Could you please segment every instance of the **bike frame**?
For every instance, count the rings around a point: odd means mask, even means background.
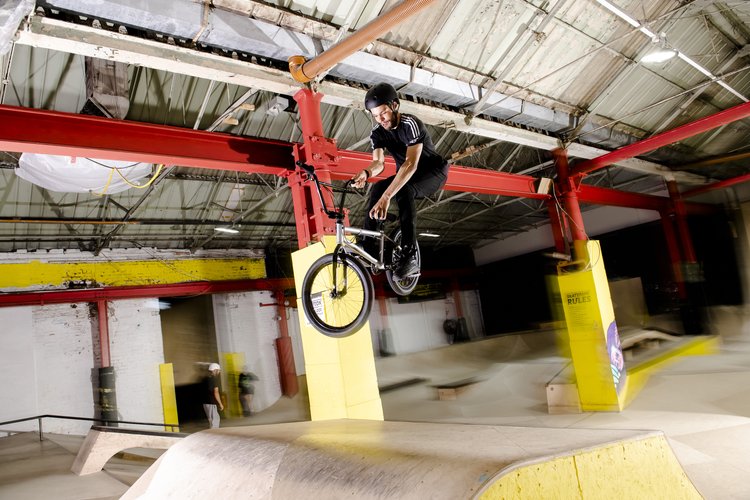
[[[345,256],[351,252],[364,260],[374,269],[380,271],[386,269],[384,261],[384,252],[386,236],[384,230],[376,231],[344,226],[344,204],[346,189],[342,195],[339,207],[334,206],[333,210],[329,209],[323,197],[321,186],[313,167],[298,161],[297,163],[314,181],[323,210],[328,217],[335,220],[336,244],[333,254],[333,268],[332,273],[334,288],[331,295],[336,296],[340,293],[337,285],[336,274],[337,267],[336,263],[341,254],[344,268],[344,280],[342,288],[345,292],[347,286],[346,275],[347,260]],[[379,259],[375,258],[361,247],[347,239],[346,235],[357,235],[377,238],[379,242]],[[351,181],[346,184],[347,188]]]
[[[373,267],[380,271],[386,268],[383,257],[385,241],[386,237],[383,231],[376,231],[368,230],[346,226],[342,222],[336,221],[336,248],[334,252],[337,255],[342,248],[349,250],[365,260]],[[345,236],[350,234],[377,238],[379,241],[379,252],[380,258],[376,259],[357,244],[348,240]]]

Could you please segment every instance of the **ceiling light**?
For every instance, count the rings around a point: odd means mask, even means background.
[[[595,0],[600,4],[629,24],[653,40],[661,38],[645,26],[615,6],[608,0]],[[674,54],[682,60],[712,80],[715,81],[725,89],[737,97],[746,102],[749,100],[742,94],[724,82],[719,79],[710,71],[691,59],[680,51],[674,50]],[[648,60],[640,59],[644,62],[649,62]]]
[[[665,49],[658,49],[650,52],[641,58],[641,63],[661,63],[673,58],[678,55],[676,50],[670,49]]]
[[[419,233],[419,236],[427,237],[436,238],[440,237],[440,235],[434,233],[426,232],[421,232],[423,233]]]
[[[668,46],[665,32],[661,32],[658,36],[652,36],[652,44],[658,46],[641,58],[641,63],[661,63],[673,58],[678,55],[677,51]]]
[[[215,227],[214,230],[220,232],[235,234],[239,233],[240,232],[236,229],[229,227]]]

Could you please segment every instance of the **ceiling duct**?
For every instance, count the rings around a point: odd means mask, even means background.
[[[86,92],[87,101],[80,113],[119,119],[125,119],[129,109],[129,102],[128,93],[129,89],[128,74],[128,65],[120,62],[89,57],[85,57],[85,64]]]

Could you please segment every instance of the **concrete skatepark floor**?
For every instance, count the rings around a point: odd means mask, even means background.
[[[400,421],[479,424],[550,428],[662,430],[689,478],[706,499],[750,499],[750,452],[750,327],[749,314],[738,308],[722,308],[712,316],[711,332],[721,334],[722,350],[716,355],[683,358],[655,374],[631,404],[620,413],[585,413],[553,415],[547,413],[545,386],[568,362],[557,354],[552,333],[536,332],[503,336],[441,348],[426,352],[379,359],[376,363],[381,387],[413,378],[427,379],[420,383],[385,392],[381,395],[386,421]],[[117,498],[148,468],[157,455],[153,450],[136,451],[110,461],[102,472],[80,478],[69,471],[83,437],[51,435],[40,443],[37,434],[27,433],[0,438],[0,499],[94,499]],[[248,418],[221,421],[223,426],[254,425],[309,420],[303,376],[300,394],[294,398],[284,398],[267,410]],[[434,385],[474,377],[480,381],[453,401],[439,401]],[[182,432],[194,432],[206,428],[197,423],[182,427]]]

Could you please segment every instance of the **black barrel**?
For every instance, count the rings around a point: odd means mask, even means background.
[[[104,420],[117,420],[117,410],[115,384],[115,374],[114,367],[103,367],[99,369],[99,396],[100,418]],[[117,423],[111,422],[104,422],[104,425],[117,427]]]

